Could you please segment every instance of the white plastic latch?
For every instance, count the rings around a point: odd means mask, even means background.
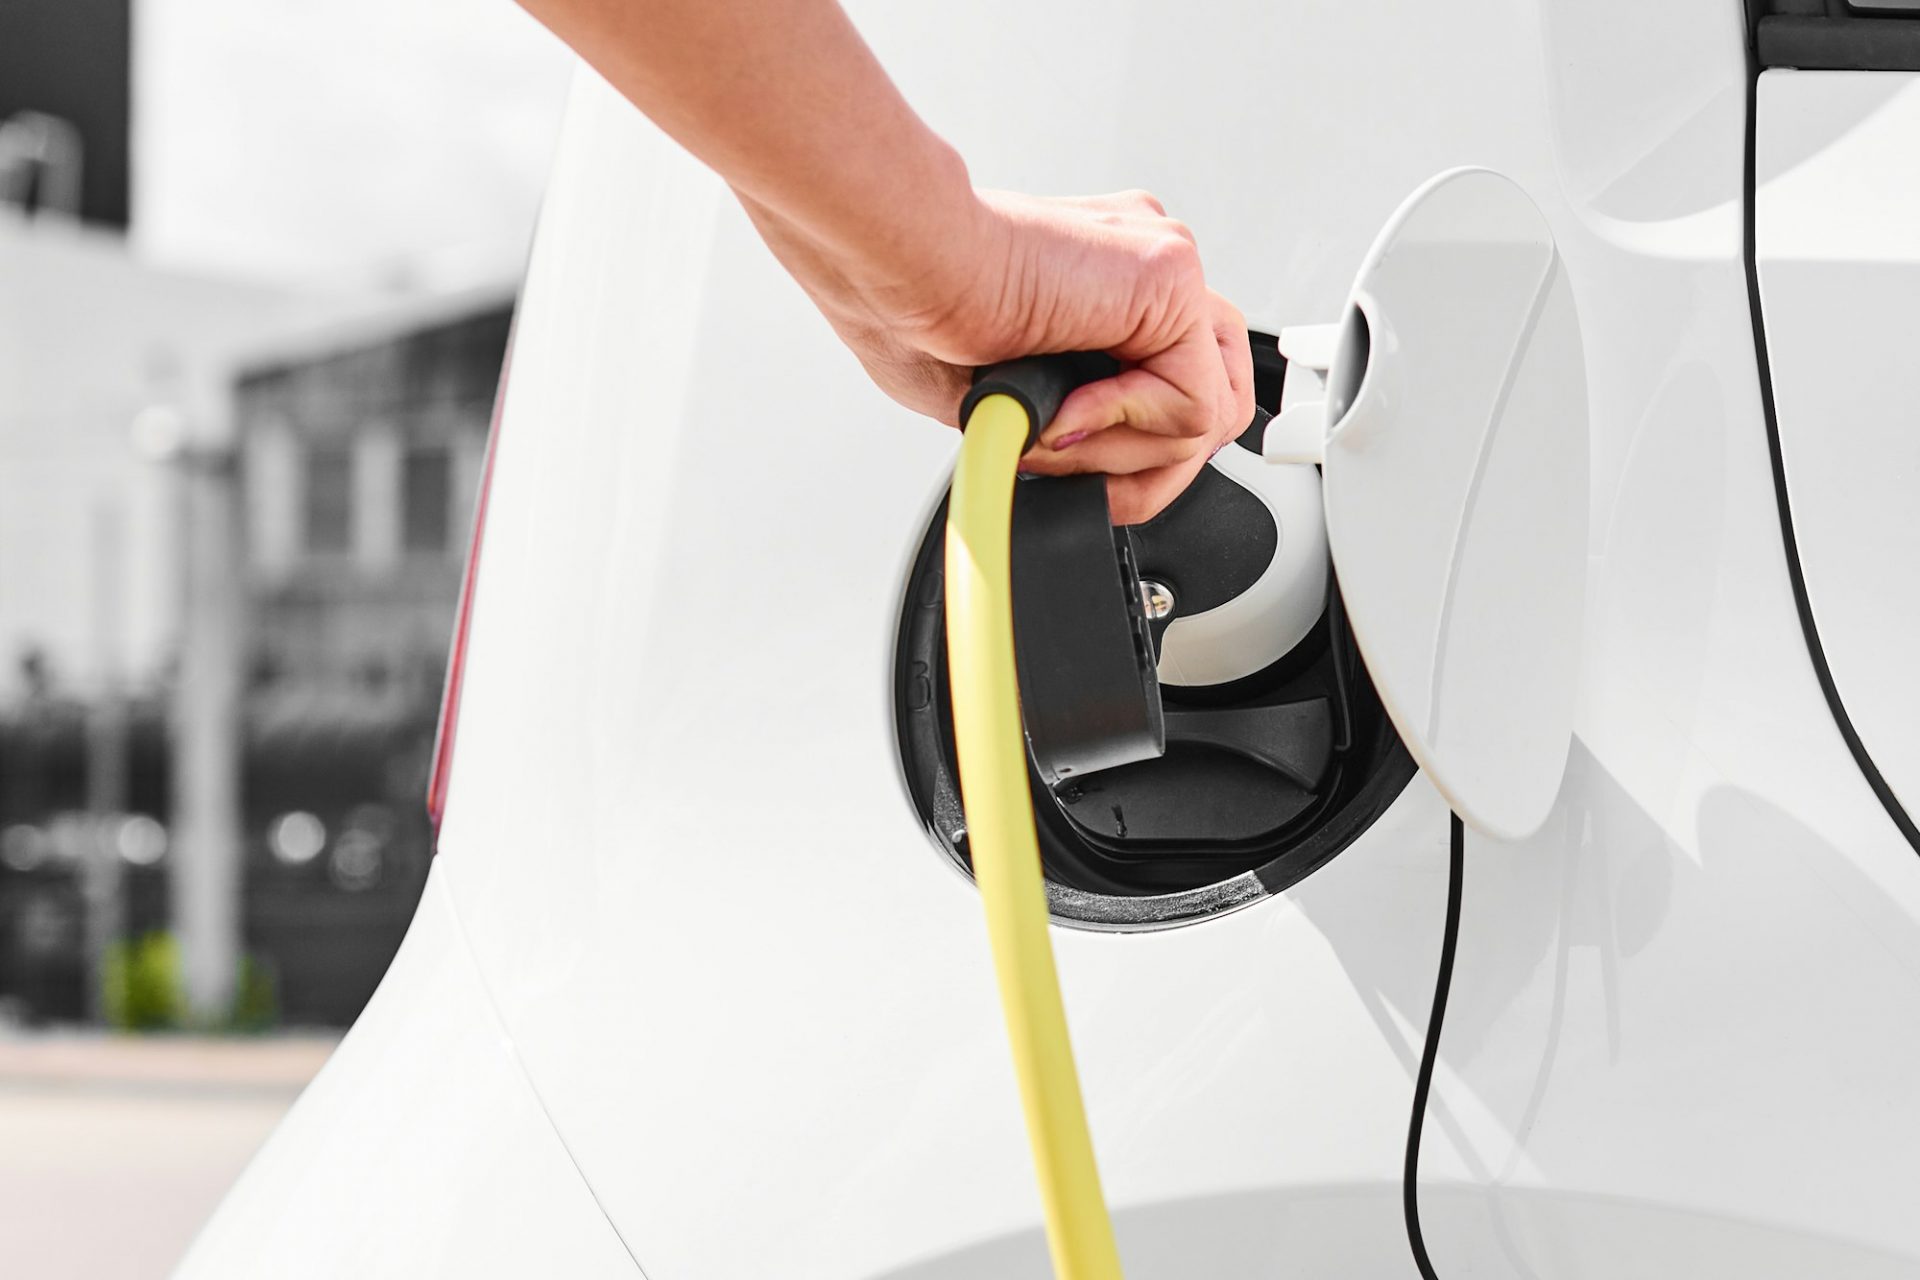
[[[1326,429],[1326,406],[1324,400],[1297,404],[1284,410],[1270,421],[1263,437],[1262,453],[1266,462],[1274,464],[1318,464],[1323,461]]]
[[[1288,362],[1289,374],[1281,412],[1271,420],[1263,437],[1262,455],[1268,463],[1292,465],[1317,465],[1323,461],[1326,430],[1325,386],[1341,334],[1338,324],[1288,326],[1282,329],[1277,344]]]
[[[1286,326],[1281,330],[1278,341],[1279,349],[1291,365],[1313,370],[1324,378],[1332,363],[1338,343],[1340,326],[1336,324]]]

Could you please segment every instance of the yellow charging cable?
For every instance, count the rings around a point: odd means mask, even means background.
[[[946,620],[955,741],[972,864],[983,905],[1045,1216],[1053,1267],[1058,1280],[1118,1280],[1122,1273],[1091,1144],[1049,936],[1049,917],[1029,789],[1025,738],[1019,702],[1011,598],[1010,525],[1017,464],[1030,436],[1029,414],[1019,401],[1007,395],[987,395],[967,420],[949,503],[945,555]]]

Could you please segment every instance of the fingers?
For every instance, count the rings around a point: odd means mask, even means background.
[[[1051,450],[1041,445],[1022,458],[1023,469],[1040,475],[1068,475],[1094,472],[1122,475],[1177,466],[1198,458],[1203,462],[1213,451],[1207,440],[1162,435],[1118,425],[1063,450]]]
[[[1066,402],[1039,447],[1028,455],[1025,468],[1040,474],[1107,473],[1110,511],[1115,524],[1136,524],[1156,516],[1183,491],[1202,467],[1252,419],[1254,402],[1252,359],[1241,312],[1216,295],[1210,295],[1207,323],[1184,335],[1174,348],[1108,380],[1079,389]]]
[[[1228,405],[1211,402],[1226,385],[1225,370],[1212,332],[1196,330],[1150,361],[1111,377],[1076,389],[1066,398],[1041,440],[1042,447],[1059,449],[1063,442],[1123,426],[1171,437],[1196,439],[1206,437]]]
[[[1116,525],[1140,524],[1156,516],[1184,491],[1210,459],[1212,451],[1208,451],[1179,465],[1123,475],[1110,476],[1107,483],[1111,521]]]
[[[1121,426],[1177,438],[1207,440],[1238,432],[1253,416],[1253,364],[1240,311],[1217,295],[1209,293],[1205,316],[1196,317],[1174,343],[1114,377],[1078,389],[1069,396],[1042,438],[1042,447],[1058,450]]]
[[[1181,493],[1218,450],[1211,444],[1150,434],[1118,426],[1087,441],[1085,445],[1059,454],[1036,448],[1021,460],[1021,470],[1042,475],[1107,473],[1110,512],[1114,524],[1136,524],[1154,517]]]
[[[1045,197],[1049,203],[1066,206],[1165,218],[1167,213],[1165,206],[1154,194],[1142,189],[1133,189],[1124,191],[1088,196]]]
[[[1213,322],[1214,334],[1228,381],[1231,398],[1229,421],[1235,435],[1251,422],[1255,406],[1255,393],[1252,351],[1243,313],[1218,295],[1213,295]]]

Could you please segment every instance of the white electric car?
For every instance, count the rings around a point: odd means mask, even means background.
[[[1472,3],[871,3],[854,16],[910,98],[987,185],[1062,193],[1148,186],[1195,228],[1214,285],[1244,309],[1275,424],[1226,453],[1180,517],[1244,561],[1217,572],[1182,554],[1168,524],[1137,530],[1142,575],[1163,557],[1165,757],[1036,790],[1062,981],[1100,1166],[1130,1277],[1916,1277],[1920,1266],[1920,550],[1920,5],[1902,0],[1488,0]],[[591,75],[576,88],[518,317],[450,703],[438,857],[411,935],[367,1012],[201,1236],[182,1276],[643,1276],[653,1280],[949,1280],[1046,1276],[1038,1201],[953,785],[934,550],[956,437],[884,400],[763,248],[724,188]],[[1283,559],[1291,593],[1252,627],[1236,602]],[[1366,403],[1388,423],[1371,441],[1339,426]],[[1219,636],[1266,635],[1256,662]],[[1291,715],[1281,746],[1245,739]]]

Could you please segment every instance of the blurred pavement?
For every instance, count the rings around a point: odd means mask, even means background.
[[[148,1280],[166,1275],[234,1179],[338,1041],[331,1035],[289,1035],[255,1039],[139,1038],[75,1032],[0,1037],[0,1269],[23,1280]]]

